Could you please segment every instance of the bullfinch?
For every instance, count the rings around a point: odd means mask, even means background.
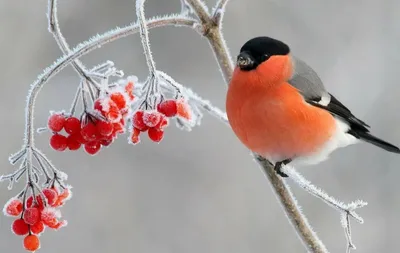
[[[336,149],[353,144],[361,140],[379,147],[390,152],[400,153],[399,148],[372,135],[367,124],[352,114],[352,112],[335,97],[325,89],[323,83],[315,71],[303,61],[291,55],[289,46],[283,42],[269,37],[256,37],[246,42],[240,50],[229,86],[226,101],[226,109],[229,122],[235,134],[244,145],[252,151],[274,163],[275,172],[284,177],[288,176],[280,170],[283,166],[293,161],[297,164],[315,164],[327,159],[330,153]]]

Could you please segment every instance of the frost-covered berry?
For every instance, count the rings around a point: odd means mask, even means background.
[[[37,235],[29,235],[24,238],[24,248],[28,251],[34,252],[38,250],[40,247],[40,241]]]
[[[23,207],[22,201],[21,200],[12,198],[6,204],[3,210],[4,214],[10,216],[17,216],[21,214]]]
[[[130,142],[133,144],[138,144],[140,141],[140,135],[141,131],[139,129],[135,128],[133,128],[130,138]]]
[[[134,84],[131,80],[130,83],[129,81],[125,87],[125,91],[131,101],[134,100],[135,96],[134,98],[133,92],[134,88]]]
[[[160,122],[161,118],[161,114],[159,112],[155,111],[145,111],[143,115],[143,121],[146,126],[150,128],[154,127]]]
[[[110,145],[113,141],[113,137],[111,136],[107,137],[104,137],[104,138],[100,140],[100,143],[101,145],[106,147]]]
[[[40,221],[35,224],[31,226],[30,227],[31,233],[38,235],[39,235],[44,231],[45,227],[43,222],[41,221]]]
[[[126,108],[127,104],[126,97],[120,92],[115,92],[110,95],[110,99],[116,104],[120,111]]]
[[[176,100],[172,100],[172,99],[170,100],[166,100],[157,105],[157,111],[161,113],[168,117],[174,117],[177,113],[177,105]]]
[[[159,142],[163,139],[164,133],[165,132],[161,129],[154,128],[150,128],[148,131],[148,135],[151,140],[155,142]]]
[[[96,123],[97,133],[101,135],[102,136],[110,136],[113,132],[114,128],[112,123],[104,121],[97,121]]]
[[[40,221],[40,213],[39,209],[35,207],[30,207],[32,208],[28,208],[24,211],[23,218],[26,224],[33,225]]]
[[[72,134],[79,133],[79,132],[81,129],[81,123],[79,119],[75,117],[71,117],[67,118],[64,124],[64,129],[68,134]]]
[[[50,145],[54,150],[59,151],[64,151],[67,147],[67,138],[65,136],[58,134],[54,134],[50,139]]]
[[[60,114],[53,114],[49,117],[48,122],[48,127],[51,131],[58,132],[62,130],[64,126],[65,120],[65,119],[64,115]]]
[[[26,200],[26,204],[28,208],[32,207],[36,207],[40,209],[38,210],[42,210],[44,207],[44,203],[40,195],[39,195],[37,196],[36,197],[36,201],[34,204],[33,200],[33,196],[28,197],[27,202]]]
[[[190,107],[184,99],[180,99],[178,100],[177,101],[177,114],[178,116],[187,120],[191,120],[191,111]]]
[[[47,188],[46,188],[42,190],[43,195],[46,197],[47,201],[48,204],[52,206],[53,205],[54,205],[58,197],[58,196],[57,192],[51,189]]]
[[[80,136],[80,134],[78,133],[70,135],[67,138],[67,145],[68,149],[72,151],[77,150],[81,147],[81,143],[78,139]]]
[[[88,141],[92,141],[96,140],[97,136],[97,129],[95,125],[91,122],[88,122],[81,130],[81,132],[80,132],[84,140]]]
[[[11,229],[12,227],[12,232],[17,235],[22,236],[28,234],[29,230],[29,225],[22,219],[16,219],[13,223]]]
[[[141,111],[136,111],[133,116],[132,120],[133,124],[133,126],[141,131],[146,131],[148,128],[149,127],[145,124],[143,119],[144,111],[143,111],[139,110]]]
[[[162,114],[159,124],[158,124],[154,127],[158,129],[163,129],[169,125],[169,121],[167,117],[163,115]]]
[[[101,146],[100,142],[96,141],[93,141],[86,143],[84,146],[85,151],[89,154],[92,155],[94,155],[99,152],[99,151],[101,147]]]

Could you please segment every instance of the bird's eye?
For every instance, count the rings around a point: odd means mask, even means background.
[[[261,62],[263,62],[269,59],[271,57],[267,54],[265,54],[260,57]]]

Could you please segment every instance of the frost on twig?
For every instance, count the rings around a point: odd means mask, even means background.
[[[346,204],[330,196],[325,192],[321,189],[315,186],[309,181],[306,179],[292,167],[289,165],[287,165],[283,168],[283,172],[287,174],[292,181],[312,195],[322,200],[327,204],[340,212],[341,223],[345,231],[346,238],[348,243],[347,246],[347,250],[349,251],[356,248],[352,241],[351,234],[351,230],[349,217],[354,218],[358,222],[362,224],[365,221],[355,211],[356,209],[361,208],[367,205],[367,203],[361,200],[357,200],[348,204]]]
[[[221,22],[223,18],[223,16],[225,12],[226,7],[229,0],[218,0],[217,4],[215,6],[212,11],[212,19],[219,27],[221,24]]]

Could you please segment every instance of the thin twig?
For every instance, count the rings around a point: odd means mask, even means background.
[[[212,13],[212,19],[219,27],[221,24],[221,22],[223,18],[223,16],[225,12],[226,6],[229,0],[219,0],[215,6]]]
[[[136,3],[136,13],[138,21],[140,32],[140,34],[142,45],[146,59],[147,65],[151,75],[155,76],[156,74],[156,69],[155,64],[150,47],[150,45],[148,31],[145,18],[144,7],[145,0],[137,0]]]

